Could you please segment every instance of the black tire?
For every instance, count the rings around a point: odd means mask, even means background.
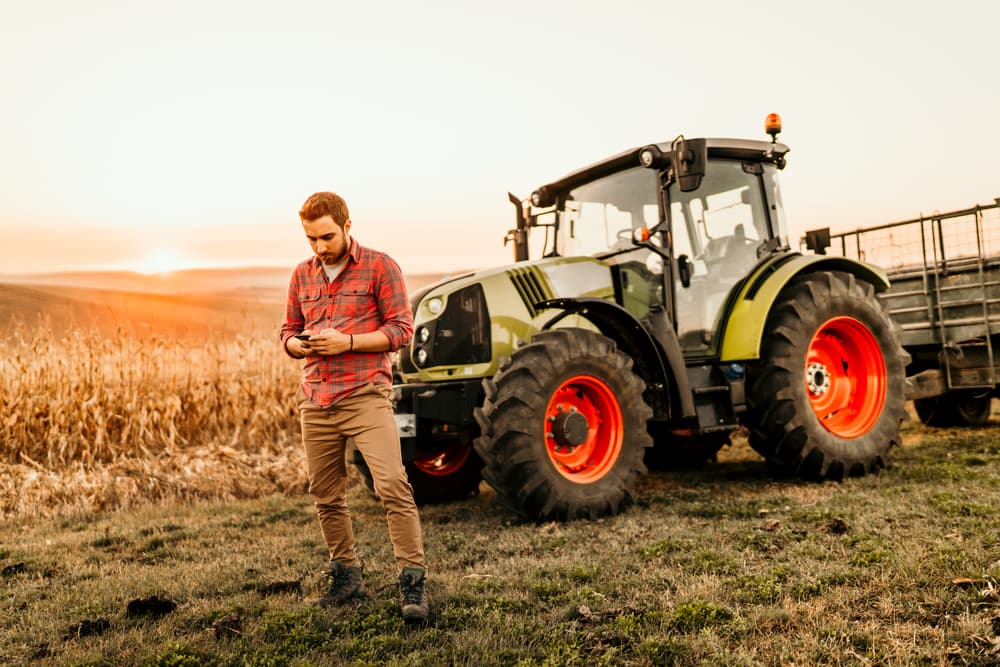
[[[772,463],[806,479],[842,479],[845,475],[858,476],[883,468],[888,450],[900,442],[900,425],[905,415],[904,401],[905,369],[910,357],[900,345],[896,327],[876,296],[872,285],[844,272],[819,272],[797,277],[782,290],[767,320],[760,362],[750,369],[747,423],[750,445]],[[829,398],[846,397],[848,405],[838,410],[815,405],[829,393]],[[825,363],[817,364],[817,349],[823,350]],[[862,384],[857,377],[874,377]],[[879,371],[879,358],[884,366],[884,375]],[[856,378],[843,384],[843,376]],[[806,365],[810,353],[814,361]]]
[[[482,477],[480,472],[483,465],[482,460],[468,443],[468,456],[448,468],[447,472],[429,473],[421,461],[433,455],[430,450],[441,451],[440,447],[418,445],[418,460],[404,463],[408,479],[413,489],[415,504],[421,505],[462,500],[478,492]],[[362,459],[354,461],[367,489],[374,495],[374,482],[369,467]],[[454,450],[454,443],[448,443],[449,448]]]
[[[914,400],[914,407],[921,422],[928,426],[937,427],[972,427],[985,425],[989,419],[992,407],[992,391],[955,390],[939,396]]]
[[[475,412],[482,434],[474,444],[484,462],[483,477],[496,491],[499,502],[525,517],[536,521],[565,520],[619,513],[634,496],[635,479],[644,472],[643,451],[653,443],[645,425],[653,412],[643,399],[644,383],[632,370],[632,359],[618,350],[613,340],[594,332],[575,328],[540,332],[531,342],[515,351],[509,362],[490,380],[484,381],[486,395],[483,407]]]

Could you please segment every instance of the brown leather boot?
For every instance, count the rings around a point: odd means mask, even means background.
[[[407,622],[423,622],[428,619],[429,609],[425,588],[426,572],[424,568],[412,566],[404,566],[399,576],[399,584],[402,601],[401,608],[403,619]]]
[[[345,568],[339,561],[331,561],[325,576],[325,594],[317,602],[318,606],[327,607],[344,604],[355,599],[366,599],[368,595],[362,576],[362,567],[358,565],[350,566]]]

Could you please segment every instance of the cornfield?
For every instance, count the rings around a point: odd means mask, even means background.
[[[305,484],[293,398],[300,368],[280,351],[274,332],[226,335],[210,341],[140,337],[121,330],[119,337],[107,338],[87,330],[72,330],[64,335],[14,324],[0,344],[0,467],[0,516],[46,515],[120,508],[170,498],[242,498],[277,492],[301,491]]]

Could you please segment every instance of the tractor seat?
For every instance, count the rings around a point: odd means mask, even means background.
[[[756,260],[756,253],[754,249],[755,241],[746,237],[743,224],[736,224],[732,235],[719,237],[711,240],[706,244],[701,257],[707,264],[712,265],[723,264],[722,269],[726,274],[741,274],[747,267],[747,260]]]

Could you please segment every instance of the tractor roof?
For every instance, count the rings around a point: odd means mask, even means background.
[[[709,158],[726,158],[749,161],[766,162],[777,162],[790,150],[785,144],[766,141],[719,138],[705,138]],[[569,173],[560,179],[547,184],[538,189],[553,195],[565,192],[581,184],[631,167],[640,166],[639,153],[645,146],[641,146],[623,152]],[[672,141],[655,144],[665,156],[670,157]]]

